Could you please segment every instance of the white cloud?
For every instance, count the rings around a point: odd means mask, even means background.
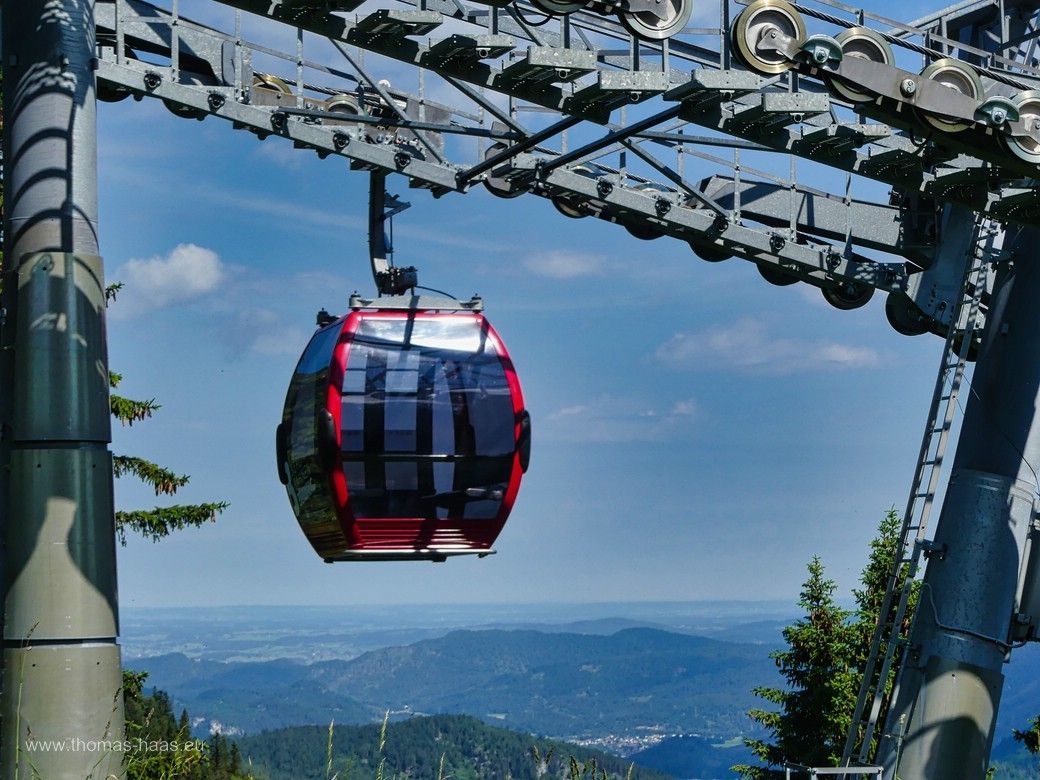
[[[605,264],[603,257],[586,253],[561,250],[552,250],[528,256],[524,261],[524,266],[530,271],[538,275],[556,279],[569,279],[599,274],[604,268]]]
[[[291,144],[280,142],[278,138],[273,141],[258,143],[252,153],[258,157],[262,163],[268,162],[290,171],[299,172],[303,166],[305,157],[301,150],[294,148]]]
[[[283,313],[267,308],[245,306],[226,319],[222,328],[222,333],[229,359],[238,360],[252,354],[271,357],[291,356],[298,358],[315,330],[307,327],[314,321],[287,323]]]
[[[279,198],[260,196],[255,194],[212,187],[199,187],[194,192],[195,197],[218,203],[223,207],[244,211],[275,218],[286,224],[301,222],[336,229],[365,227],[367,223],[358,216],[342,211],[336,211],[316,209],[303,205],[295,204]]]
[[[830,309],[831,307],[823,297],[819,288],[810,285],[802,284],[798,284],[795,289],[799,296],[807,303],[814,306],[825,309]]]
[[[194,197],[218,203],[223,207],[276,218],[287,223],[298,222],[336,230],[367,231],[367,220],[345,210],[327,210],[291,203],[282,199],[224,189],[199,187],[194,190]],[[502,252],[502,245],[493,241],[480,239],[471,235],[438,230],[408,222],[408,215],[395,220],[393,228],[395,237],[409,240],[396,242],[402,256],[419,253],[418,242],[485,252]],[[287,145],[282,146],[295,154],[300,152]],[[364,233],[358,232],[359,240],[364,237]]]
[[[273,312],[255,310],[241,313],[239,320],[242,326],[250,335],[249,349],[261,355],[283,355],[298,356],[306,345],[314,329],[308,331],[298,325],[287,325]]]
[[[684,437],[690,433],[697,416],[697,403],[691,399],[678,400],[669,407],[661,408],[650,405],[643,400],[605,395],[585,403],[563,407],[548,415],[544,428],[538,426],[534,435],[557,441],[592,443],[606,443],[671,440]]]
[[[216,291],[226,279],[226,270],[218,255],[211,250],[192,244],[180,244],[165,256],[156,256],[146,259],[131,259],[113,274],[112,280],[125,283],[128,295],[114,310],[116,316],[128,317],[143,311],[203,297]]]
[[[874,367],[880,364],[880,356],[875,349],[820,340],[814,341],[772,337],[761,322],[751,319],[742,319],[730,326],[713,328],[697,333],[678,333],[656,349],[655,357],[660,363],[673,367],[682,368],[727,366],[754,371],[783,374],[809,370],[830,369],[854,369]]]

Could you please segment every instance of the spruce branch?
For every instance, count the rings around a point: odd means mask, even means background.
[[[131,426],[136,422],[149,418],[161,407],[154,399],[143,401],[134,400],[113,394],[110,398],[110,407],[112,415],[124,425]]]
[[[121,545],[126,546],[126,531],[136,532],[155,542],[169,535],[172,531],[192,527],[199,527],[209,522],[215,522],[217,516],[230,505],[226,502],[211,502],[193,505],[176,505],[168,507],[157,507],[151,510],[119,511],[115,512],[116,530]]]
[[[179,475],[150,461],[139,457],[117,455],[113,457],[114,477],[119,478],[127,474],[133,475],[154,488],[156,495],[173,495],[191,479],[186,475]]]

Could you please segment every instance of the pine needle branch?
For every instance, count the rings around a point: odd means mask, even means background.
[[[113,459],[114,474],[117,479],[128,474],[135,476],[152,487],[157,495],[173,495],[191,479],[186,475],[179,475],[152,462],[139,457],[116,455]]]
[[[151,417],[161,406],[151,399],[144,401],[132,400],[113,394],[110,397],[110,409],[113,416],[126,426],[130,426],[134,423]],[[110,374],[110,384],[113,379]]]
[[[155,542],[167,537],[172,531],[192,527],[199,527],[208,522],[215,522],[216,516],[229,507],[228,502],[209,502],[195,505],[176,505],[168,507],[157,507],[151,510],[119,511],[115,512],[116,530],[121,545],[126,546],[126,532],[131,531],[138,533]]]

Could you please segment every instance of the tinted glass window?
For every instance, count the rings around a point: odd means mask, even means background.
[[[327,488],[328,476],[317,457],[317,427],[319,414],[325,409],[330,362],[344,322],[340,320],[314,334],[299,362],[288,393],[286,406],[288,429],[286,469],[289,475],[289,494],[300,523],[311,534],[314,527],[327,525],[330,521],[330,507]]]
[[[339,320],[315,333],[304,352],[296,369],[297,373],[312,374],[328,368],[331,362],[332,354],[336,344],[344,321]]]
[[[342,397],[342,448],[352,509],[357,517],[445,517],[488,518],[496,516],[509,479],[515,445],[512,399],[504,369],[480,322],[469,316],[445,316],[432,319],[370,318],[362,321],[348,354]]]

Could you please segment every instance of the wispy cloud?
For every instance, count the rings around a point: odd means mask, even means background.
[[[114,319],[129,320],[139,315],[200,300],[205,300],[207,321],[216,339],[225,349],[229,360],[238,360],[253,355],[281,357],[299,355],[313,333],[315,320],[310,316],[300,318],[298,307],[287,306],[283,298],[287,289],[304,299],[314,300],[314,310],[323,305],[336,312],[345,306],[348,290],[336,274],[313,272],[273,275],[259,274],[239,265],[224,262],[211,250],[191,244],[182,244],[165,255],[128,261],[112,275],[112,280],[124,282],[125,289],[109,312]],[[258,306],[256,301],[275,301],[275,306]]]
[[[535,274],[555,279],[570,279],[599,274],[603,271],[606,265],[605,259],[601,256],[587,253],[562,250],[550,250],[531,255],[524,259],[523,264],[526,269]]]
[[[230,320],[223,330],[227,345],[231,354],[238,357],[249,352],[265,356],[297,356],[304,349],[314,329],[307,330],[298,323],[287,325],[282,315],[275,311],[264,308],[249,307],[240,309],[235,317]]]
[[[536,436],[558,441],[589,443],[603,443],[665,441],[684,437],[689,434],[697,417],[697,405],[693,399],[674,401],[670,406],[658,407],[641,400],[604,395],[584,403],[563,407],[550,414],[543,429],[539,426]]]
[[[367,230],[367,221],[357,215],[357,209],[336,211],[294,204],[285,200],[224,189],[201,187],[194,190],[195,197],[218,203],[224,207],[275,218],[288,224],[299,223],[313,225],[317,227],[363,231]],[[408,222],[406,216],[394,221],[394,233],[396,237],[443,246],[486,252],[501,252],[503,248],[501,243],[481,239],[465,233],[455,233],[434,229]],[[402,251],[408,247],[401,246]]]
[[[678,333],[656,349],[655,356],[657,361],[670,367],[683,368],[727,366],[752,371],[780,374],[826,369],[857,369],[875,367],[881,363],[879,353],[871,348],[820,340],[802,340],[772,336],[761,322],[753,319],[742,319],[727,327],[712,328],[698,333]]]
[[[113,310],[116,317],[131,317],[144,311],[159,308],[200,298],[215,292],[225,282],[227,275],[225,267],[217,254],[212,250],[192,244],[180,244],[165,256],[155,256],[145,259],[131,259],[113,274],[113,279],[124,283],[134,293]]]
[[[250,212],[265,216],[274,217],[286,224],[301,223],[338,229],[347,228],[363,228],[367,223],[359,217],[347,211],[333,211],[313,208],[292,203],[283,199],[266,197],[239,191],[232,191],[225,188],[199,187],[194,192],[194,197],[221,204],[224,208]]]
[[[270,163],[282,168],[295,172],[301,170],[306,158],[301,150],[294,148],[291,144],[278,142],[279,138],[272,142],[257,143],[252,152],[262,164]]]

